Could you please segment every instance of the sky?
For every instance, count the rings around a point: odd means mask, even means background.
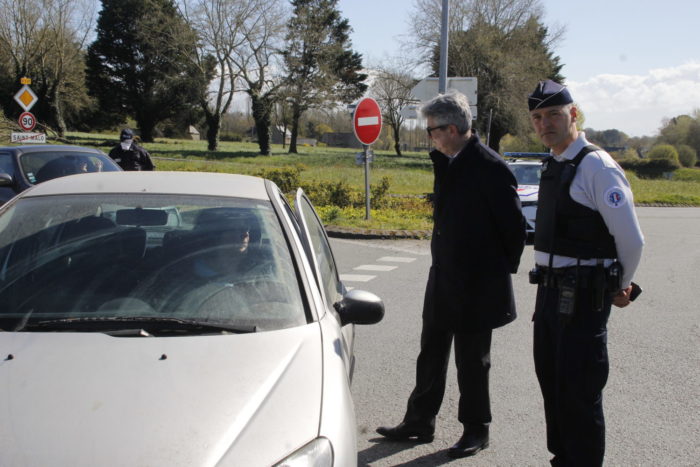
[[[631,136],[656,136],[664,120],[700,109],[700,48],[697,44],[700,31],[700,0],[666,0],[662,1],[638,0],[590,0],[575,3],[559,0],[541,0],[544,10],[544,23],[553,29],[564,27],[563,39],[554,46],[554,52],[564,65],[562,72],[573,97],[585,115],[585,127],[597,130],[617,129]],[[409,30],[410,16],[414,11],[412,0],[339,0],[338,7],[354,29],[351,37],[354,49],[362,54],[367,65],[401,54]]]

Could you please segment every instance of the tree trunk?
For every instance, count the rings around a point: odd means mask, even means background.
[[[394,145],[395,151],[398,156],[401,156],[400,141],[400,127],[397,125],[392,125],[392,129],[395,143]]]
[[[63,108],[61,99],[58,90],[58,86],[54,86],[52,90],[52,100],[51,107],[57,130],[59,137],[64,138],[67,130],[65,120],[63,114]]]
[[[139,119],[137,116],[136,120],[138,127],[140,131],[140,138],[142,142],[153,142],[153,134],[155,126],[155,122],[151,119],[145,118]]]
[[[299,126],[299,122],[301,114],[301,109],[297,102],[293,104],[292,121],[292,126],[291,133],[289,151],[287,152],[296,154],[298,153],[297,148],[297,138]]]
[[[206,112],[205,118],[207,125],[207,133],[208,151],[217,151],[218,149],[219,137],[221,121],[221,115],[217,113]]]
[[[254,94],[249,94],[251,98],[251,104],[253,116],[255,122],[257,137],[261,155],[270,155],[270,136],[271,114],[271,110],[268,99]]]

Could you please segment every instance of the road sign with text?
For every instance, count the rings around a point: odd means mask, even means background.
[[[353,116],[353,126],[356,137],[363,145],[370,145],[375,142],[381,133],[382,125],[381,109],[376,101],[371,98],[363,98],[356,106]]]

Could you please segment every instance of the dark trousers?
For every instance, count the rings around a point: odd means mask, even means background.
[[[600,466],[603,462],[605,446],[605,429],[602,399],[602,391],[607,381],[609,367],[607,349],[607,324],[612,300],[606,299],[602,311],[594,311],[593,295],[588,288],[577,291],[575,315],[568,323],[560,318],[558,311],[558,289],[554,287],[548,288],[540,284],[538,289],[534,323],[534,359],[536,372],[543,397],[547,430],[547,448],[554,456],[551,462],[553,466]]]
[[[475,333],[455,333],[424,321],[421,337],[421,349],[417,360],[416,375],[416,385],[410,396],[404,421],[424,423],[433,426],[444,396],[451,347],[454,340],[456,366],[460,396],[458,414],[458,420],[464,424],[483,424],[491,422],[488,376],[490,365],[490,351],[492,330]]]

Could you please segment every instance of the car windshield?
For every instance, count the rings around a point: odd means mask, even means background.
[[[160,330],[181,329],[183,324],[192,323],[202,329],[262,331],[298,326],[307,322],[297,274],[285,237],[270,202],[241,199],[169,195],[138,195],[93,194],[53,196],[21,199],[0,215],[0,326],[4,331],[39,330],[111,331],[137,327],[152,335]]]
[[[514,174],[519,185],[540,185],[541,168],[541,164],[526,164],[510,163],[508,166]]]
[[[21,170],[28,181],[34,185],[51,179],[74,174],[91,172],[110,171],[119,171],[118,167],[109,157],[102,154],[86,152],[52,151],[48,151],[23,153],[19,159]]]

